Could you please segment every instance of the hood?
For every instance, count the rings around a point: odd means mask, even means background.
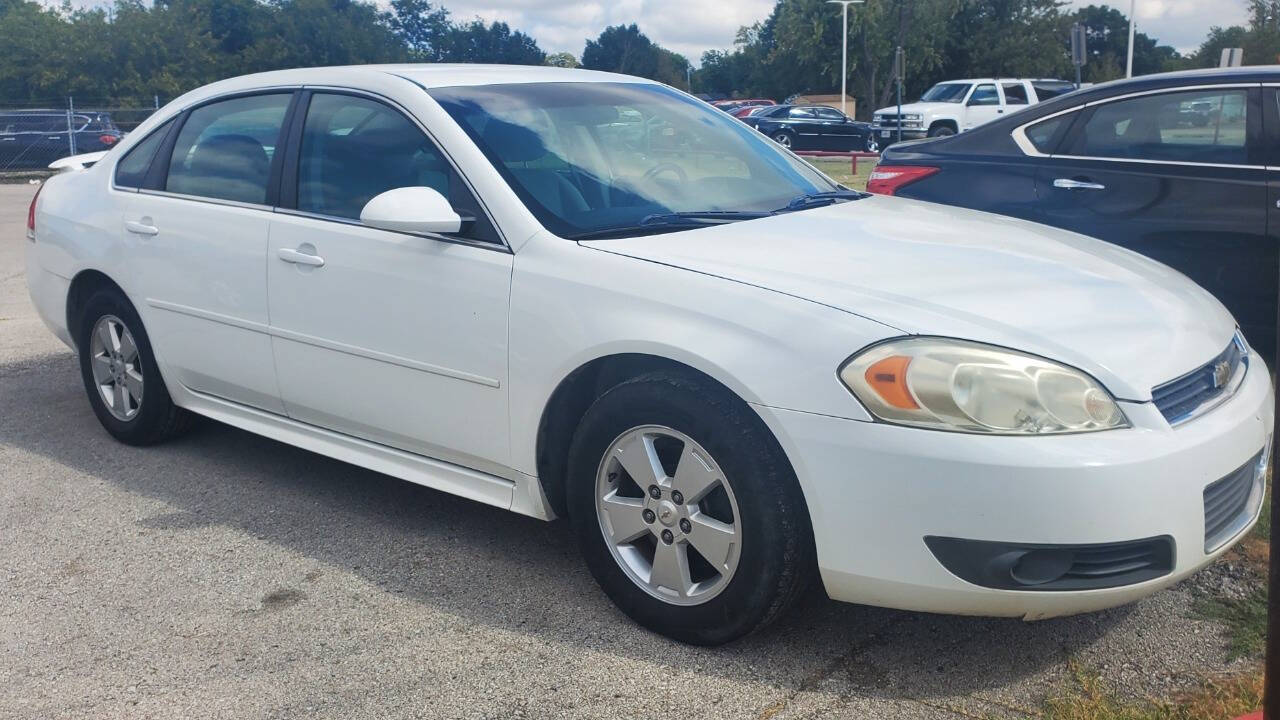
[[[950,111],[964,106],[960,103],[928,102],[914,102],[912,103],[904,103],[901,107],[902,113],[924,113],[935,110]],[[894,105],[876,110],[874,114],[898,114],[898,106]]]
[[[1180,376],[1209,361],[1227,347],[1236,326],[1231,316],[1215,298],[1180,273],[1128,250],[1073,233],[997,215],[898,198],[873,196],[861,200],[754,220],[668,234],[584,242],[585,246],[750,284],[857,314],[909,334],[939,335],[983,342],[1044,356],[1091,373],[1122,400],[1149,401],[1152,387]]]

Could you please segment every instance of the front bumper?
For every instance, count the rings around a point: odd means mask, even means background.
[[[883,145],[887,142],[896,142],[898,130],[897,126],[885,126],[875,125],[872,129],[873,136]],[[919,139],[927,137],[927,130],[916,128],[902,128],[902,140],[913,139]]]
[[[755,406],[782,444],[801,482],[812,520],[820,572],[829,595],[836,600],[921,611],[1034,619],[1092,611],[1130,602],[1187,577],[1224,552],[1257,521],[1256,501],[1230,540],[1206,553],[1204,489],[1256,457],[1270,439],[1273,426],[1273,392],[1265,364],[1255,352],[1242,385],[1231,399],[1204,415],[1173,429],[1151,403],[1121,403],[1134,428],[1094,433],[1038,437],[997,437],[924,430]],[[1158,578],[1105,589],[1051,591],[994,589],[970,583],[948,571],[926,544],[926,536],[1033,545],[1086,545],[1124,542],[1164,536],[1173,538],[1172,570]]]

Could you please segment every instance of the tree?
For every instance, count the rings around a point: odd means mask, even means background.
[[[436,7],[426,0],[391,0],[392,14],[390,25],[393,30],[407,46],[411,58],[415,60],[429,62],[442,60],[445,52],[444,46],[447,42],[447,36],[451,28],[448,11],[442,7]]]
[[[487,25],[477,18],[469,23],[453,26],[448,33],[445,45],[445,59],[450,62],[494,63],[536,65],[542,65],[547,55],[537,46],[533,38],[519,31],[512,32],[505,22],[497,22]]]
[[[1087,82],[1099,82],[1124,77],[1127,62],[1129,19],[1120,11],[1110,7],[1090,5],[1077,11],[1071,20],[1085,24],[1089,56],[1088,62],[1082,69],[1082,78]],[[1133,70],[1134,75],[1143,75],[1177,69],[1181,64],[1181,57],[1172,47],[1158,45],[1155,39],[1140,32],[1135,34]]]
[[[550,66],[565,68],[577,68],[581,66],[578,60],[572,53],[566,52],[559,52],[547,56],[543,64]]]
[[[688,60],[682,56],[655,44],[634,23],[628,26],[622,25],[607,27],[596,40],[588,40],[582,56],[582,67],[639,76],[681,87],[685,85]]]

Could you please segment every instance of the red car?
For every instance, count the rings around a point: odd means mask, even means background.
[[[743,104],[729,113],[736,117],[742,118],[763,107],[776,106],[776,101],[765,99],[753,99],[742,102]]]
[[[767,99],[737,99],[735,100],[725,100],[712,103],[713,106],[740,118],[745,116],[752,110],[759,107],[776,105],[775,101]]]

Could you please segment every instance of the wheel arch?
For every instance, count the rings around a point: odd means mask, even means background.
[[[959,124],[957,120],[953,118],[938,118],[940,119],[933,120],[928,127],[927,132],[932,133],[937,127],[948,127],[956,133],[959,134]]]
[[[130,302],[128,295],[121,286],[105,273],[95,269],[84,269],[77,273],[71,281],[69,286],[66,305],[66,328],[74,343],[80,335],[80,323],[85,304],[94,293],[102,289],[113,289],[117,291]]]
[[[654,371],[673,371],[687,374],[720,388],[749,407],[749,401],[723,381],[687,363],[659,355],[637,352],[620,352],[600,356],[585,362],[563,377],[544,405],[538,425],[535,446],[537,474],[545,497],[556,514],[563,516],[566,509],[565,492],[569,447],[579,422],[593,402],[610,389],[626,381]],[[788,455],[768,424],[761,419],[761,427],[775,443],[777,452],[795,473]]]

